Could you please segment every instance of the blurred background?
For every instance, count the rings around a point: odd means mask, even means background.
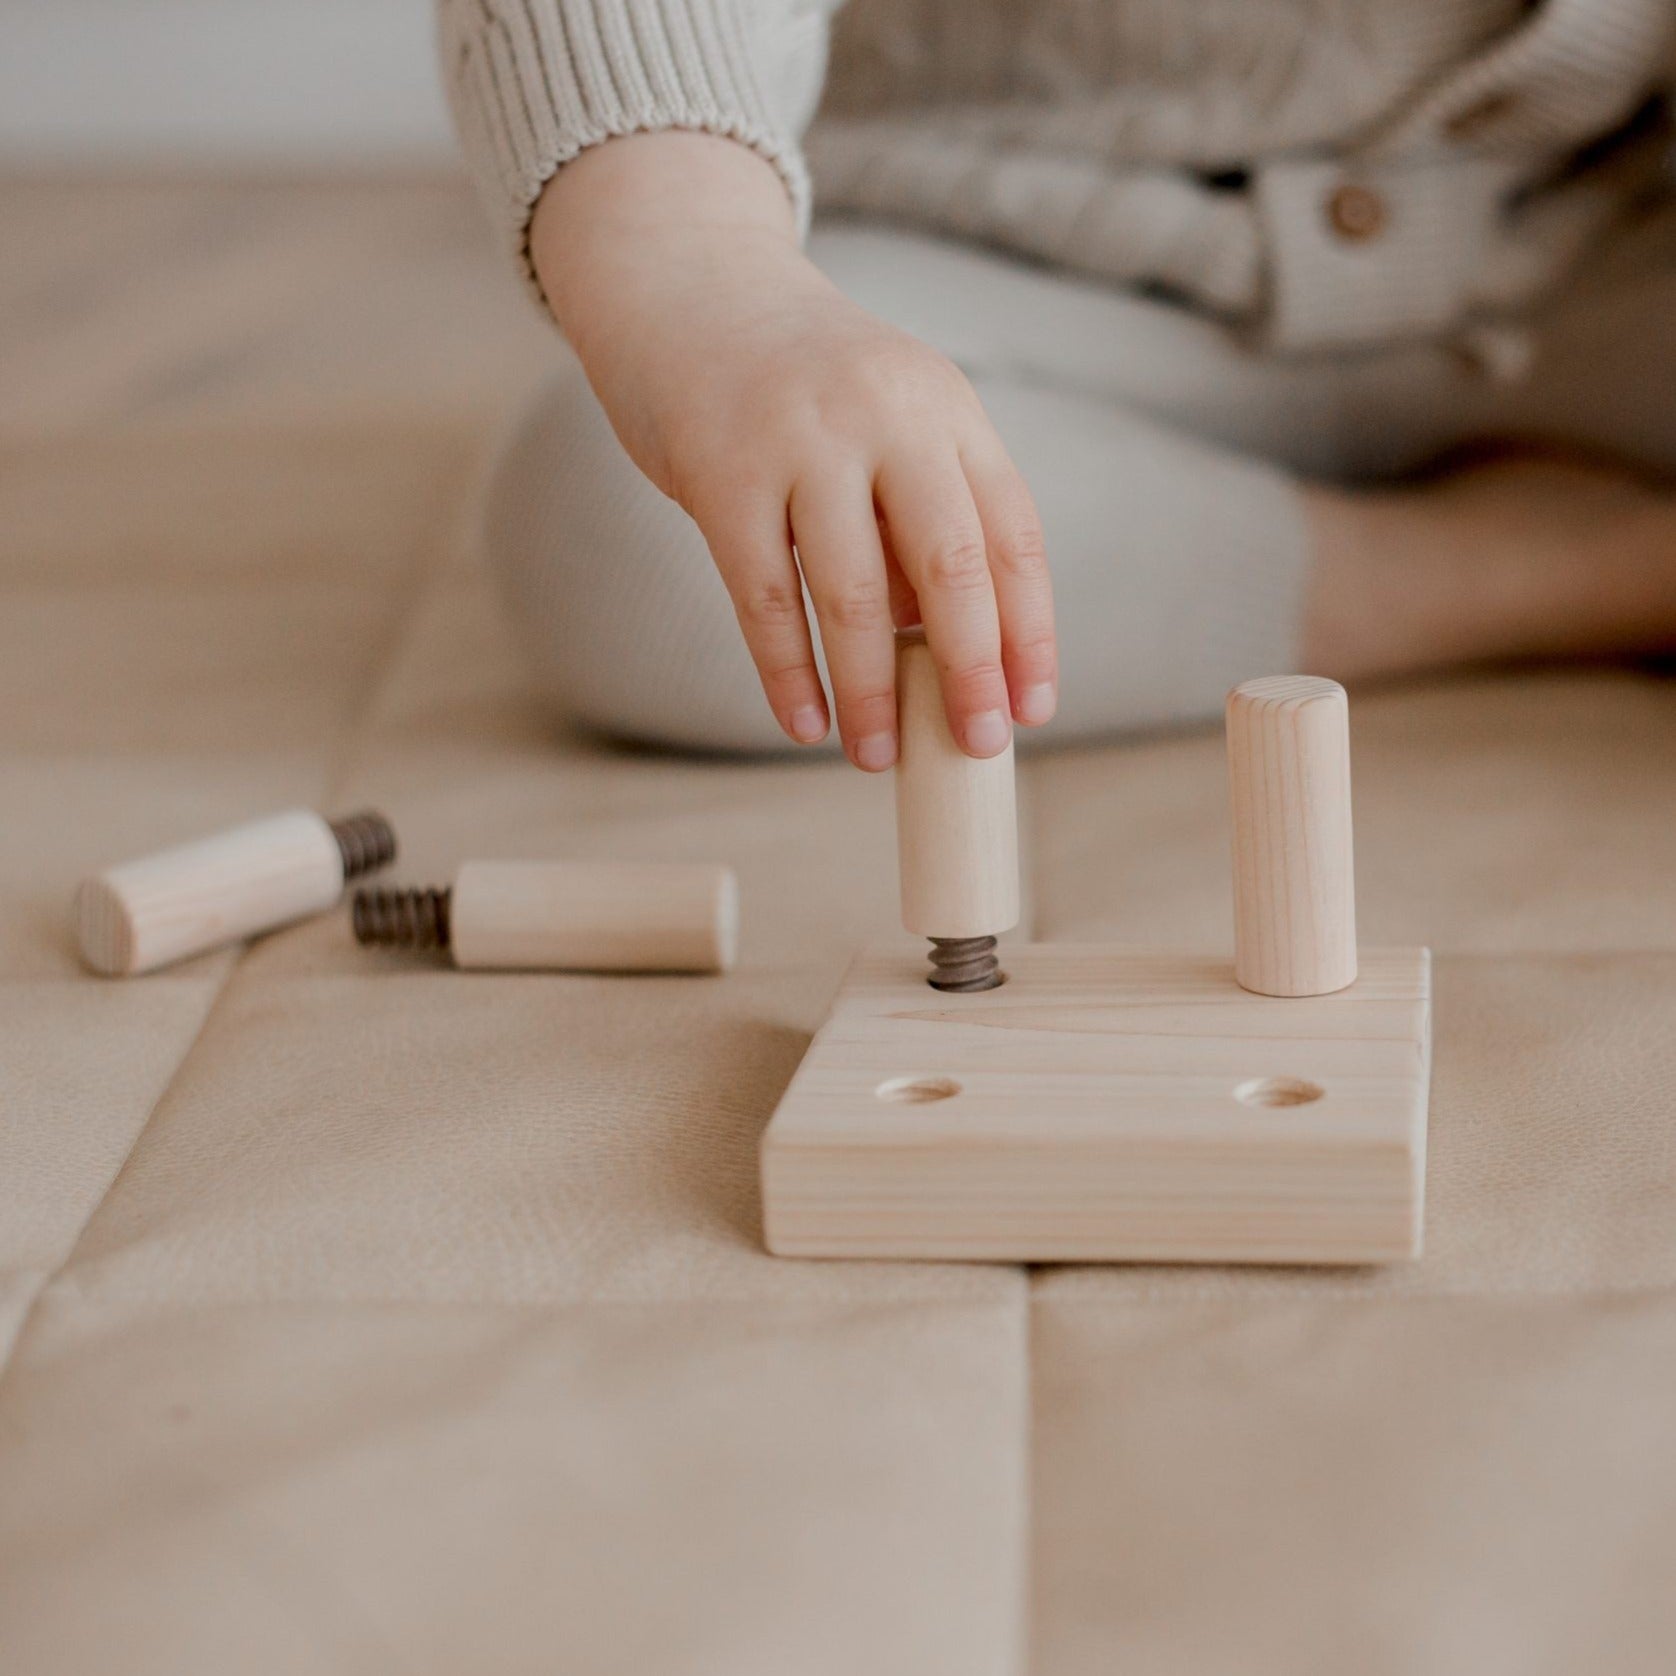
[[[481,466],[502,425],[559,350],[476,204],[456,157],[437,74],[429,0],[0,0],[0,716],[0,977],[58,979],[76,971],[62,916],[76,879],[91,866],[270,808],[336,799],[421,610],[441,611],[472,670],[504,681],[507,713],[536,728],[488,589],[436,604],[471,569],[466,538]]]
[[[14,452],[78,430],[120,428],[127,437],[228,423],[392,426],[462,462],[476,457],[553,344],[473,202],[455,152],[435,62],[432,5],[412,0],[0,0],[0,427],[13,458],[12,518],[27,497],[34,543],[75,510],[42,505],[54,462]],[[79,458],[73,478],[85,484],[95,462]],[[122,516],[146,516],[124,500]]]
[[[434,65],[431,6],[423,0],[0,0],[0,164],[314,164],[363,163],[447,165],[453,155]]]

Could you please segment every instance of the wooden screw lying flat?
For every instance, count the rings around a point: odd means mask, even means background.
[[[108,869],[79,886],[74,911],[78,941],[85,962],[105,975],[135,975],[329,909],[339,901],[346,883],[391,862],[398,846],[391,825],[380,813],[364,812],[331,822],[310,810],[296,809],[261,819]]]
[[[737,955],[738,889],[731,869],[707,864],[473,861],[462,866],[451,886],[358,891],[351,914],[355,936],[362,945],[447,952],[458,968],[469,969],[671,972],[728,971]]]

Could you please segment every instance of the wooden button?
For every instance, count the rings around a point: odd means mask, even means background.
[[[1384,196],[1374,188],[1357,183],[1346,183],[1337,187],[1328,198],[1326,206],[1327,219],[1335,232],[1346,241],[1363,242],[1376,237],[1384,230],[1388,220],[1388,208]]]

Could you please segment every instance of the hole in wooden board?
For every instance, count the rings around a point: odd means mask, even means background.
[[[1233,1090],[1235,1099],[1249,1106],[1265,1108],[1283,1108],[1311,1103],[1322,1098],[1326,1092],[1320,1085],[1302,1078],[1280,1076],[1248,1080]]]
[[[944,1076],[905,1076],[888,1080],[878,1085],[874,1092],[877,1099],[892,1103],[917,1104],[930,1103],[953,1097],[961,1092],[961,1085],[952,1078]]]

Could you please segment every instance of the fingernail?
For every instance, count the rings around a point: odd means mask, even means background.
[[[1024,725],[1035,726],[1045,723],[1051,719],[1056,709],[1056,692],[1052,683],[1040,683],[1025,688],[1018,700],[1017,709],[1018,720]]]
[[[999,710],[989,710],[971,717],[964,727],[964,742],[968,753],[983,757],[990,757],[998,754],[1006,748],[1010,738],[1010,728],[1006,718]]]
[[[895,762],[897,754],[896,739],[891,735],[884,732],[863,737],[854,747],[854,759],[858,766],[868,771],[878,771],[889,767]]]
[[[828,724],[826,715],[820,707],[812,704],[806,704],[795,709],[790,716],[790,730],[794,738],[800,742],[812,744],[820,741],[825,736]]]

